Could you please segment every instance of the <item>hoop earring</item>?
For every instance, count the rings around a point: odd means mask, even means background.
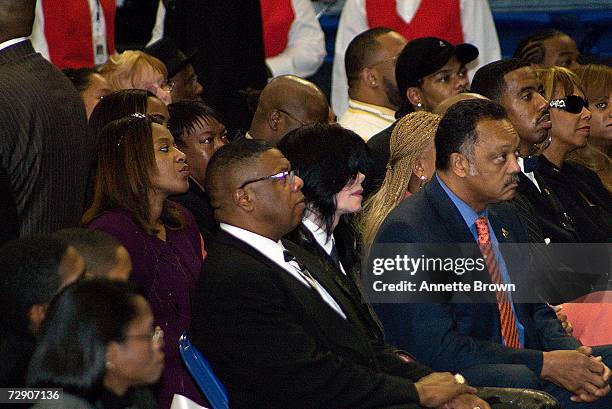
[[[425,182],[425,178],[426,179],[425,175],[421,175],[419,178],[419,190],[421,190],[422,189]]]

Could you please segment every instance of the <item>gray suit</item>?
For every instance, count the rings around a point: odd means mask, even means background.
[[[55,67],[33,50],[31,43],[27,40],[11,46],[0,51],[0,167],[4,168],[7,174],[20,221],[20,235],[49,232],[66,227],[78,226],[83,210],[83,200],[88,173],[96,145],[89,141],[85,110],[79,95],[68,79]]]

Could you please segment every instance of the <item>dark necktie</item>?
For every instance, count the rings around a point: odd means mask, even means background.
[[[325,298],[322,292],[321,286],[314,278],[305,266],[302,265],[291,252],[285,249],[283,250],[283,254],[285,262],[290,263],[299,270],[301,276],[305,279],[312,289],[316,291],[322,298]]]
[[[482,216],[475,221],[477,233],[477,241],[483,256],[493,284],[503,284],[499,266],[495,257],[490,237],[488,222],[486,217]],[[498,308],[500,317],[501,331],[506,346],[514,348],[520,348],[518,332],[516,325],[516,319],[510,302],[505,291],[497,291],[496,294]]]
[[[336,244],[335,246],[335,242],[332,238],[332,247],[331,251],[329,255],[332,261],[334,266],[336,267],[338,271],[342,272],[342,268],[340,266],[340,262],[338,254]]]

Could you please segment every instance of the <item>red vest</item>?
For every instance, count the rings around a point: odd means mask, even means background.
[[[459,0],[422,0],[411,21],[407,24],[397,12],[396,0],[366,0],[366,12],[369,28],[384,26],[394,30],[400,33],[408,40],[421,37],[437,37],[456,45],[464,42],[461,21]]]
[[[94,61],[92,31],[92,20],[88,0],[47,0],[43,3],[44,25],[44,34],[48,45],[50,61],[61,69],[68,68],[93,67]],[[99,0],[104,15],[106,30],[106,37],[108,54],[112,55],[115,51],[114,46],[114,23],[116,8],[116,0]]]
[[[283,52],[287,45],[288,39],[288,35],[290,28],[295,16],[291,0],[260,0],[262,20],[262,26],[263,30],[265,57],[268,58],[275,56]]]

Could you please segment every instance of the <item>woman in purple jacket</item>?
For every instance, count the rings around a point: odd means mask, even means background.
[[[189,168],[185,161],[185,155],[177,149],[172,136],[165,126],[157,123],[142,113],[137,113],[109,123],[101,132],[93,203],[83,217],[83,223],[90,228],[104,231],[116,237],[126,248],[131,255],[133,270],[130,279],[142,288],[152,307],[155,323],[162,328],[165,334],[165,348],[166,364],[157,391],[159,408],[168,408],[175,392],[201,403],[203,399],[183,365],[178,350],[178,337],[189,327],[191,315],[191,293],[198,277],[204,255],[203,242],[193,217],[186,209],[168,200],[168,196],[185,192],[188,187]]]

